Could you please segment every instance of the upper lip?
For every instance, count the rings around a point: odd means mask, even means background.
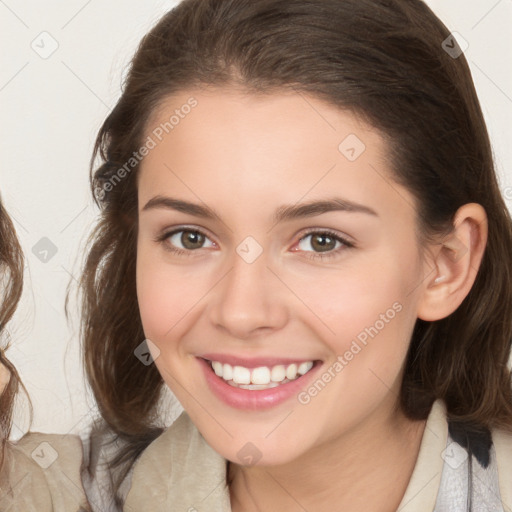
[[[224,364],[228,364],[232,366],[241,366],[247,368],[255,368],[264,366],[271,367],[281,365],[299,364],[303,362],[313,361],[314,362],[318,360],[314,358],[300,358],[280,357],[270,356],[250,357],[252,358],[228,354],[205,354],[197,357],[210,361],[217,361]]]

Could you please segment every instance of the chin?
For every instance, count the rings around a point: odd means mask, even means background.
[[[291,434],[284,437],[277,437],[273,440],[265,439],[265,435],[251,437],[250,435],[246,435],[237,436],[228,443],[221,443],[215,442],[215,439],[211,442],[205,437],[207,441],[214,450],[223,457],[233,463],[243,466],[256,466],[260,467],[285,465],[293,462],[304,454],[304,447],[297,446],[297,441],[292,439]]]

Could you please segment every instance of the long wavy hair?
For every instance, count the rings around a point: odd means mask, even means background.
[[[162,17],[141,41],[124,81],[122,95],[98,132],[91,164],[91,190],[102,213],[91,238],[81,281],[83,303],[82,335],[85,366],[90,386],[108,428],[127,444],[120,460],[133,460],[160,431],[154,424],[163,381],[154,365],[143,366],[133,352],[145,338],[137,304],[135,271],[137,230],[137,164],[125,173],[119,171],[142,145],[151,115],[171,93],[205,85],[241,87],[252,94],[286,90],[308,93],[336,107],[356,113],[386,136],[395,181],[407,188],[417,200],[417,227],[424,243],[452,230],[456,209],[471,201],[483,205],[488,217],[488,243],[473,287],[458,309],[444,319],[432,322],[417,320],[410,343],[400,395],[400,406],[410,419],[426,419],[435,399],[444,399],[450,419],[475,429],[500,427],[512,431],[511,374],[508,365],[512,335],[512,221],[498,185],[488,133],[466,59],[444,49],[458,48],[449,31],[421,0],[185,0]]]
[[[9,339],[5,327],[15,311],[23,289],[23,268],[24,262],[22,252],[11,220],[0,201],[0,338],[0,363],[10,372],[10,378],[3,392],[0,396],[0,470],[3,464],[5,444],[10,436],[15,398],[21,383],[15,367],[6,357],[5,352],[9,346]]]

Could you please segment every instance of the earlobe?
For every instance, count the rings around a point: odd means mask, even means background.
[[[434,265],[434,273],[431,267],[424,272],[429,275],[423,283],[422,294],[419,301],[417,314],[418,318],[427,321],[439,320],[448,316],[458,308],[470,291],[476,278],[483,256],[487,240],[488,229],[486,212],[481,205],[474,203],[468,203],[459,208],[455,216],[453,231],[441,240],[436,250],[432,251],[434,255],[434,261],[429,263]]]

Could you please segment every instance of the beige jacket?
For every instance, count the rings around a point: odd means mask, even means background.
[[[124,512],[230,512],[229,491],[226,484],[226,461],[207,444],[184,412],[173,424],[147,448],[135,464],[127,490]],[[512,436],[501,431],[494,431],[490,466],[484,471],[474,457],[463,459],[464,451],[452,441],[449,434],[444,402],[438,400],[434,403],[426,424],[417,462],[405,494],[399,507],[398,512],[466,512],[465,499],[462,492],[467,484],[467,467],[474,475],[473,493],[486,507],[474,509],[512,512]],[[7,512],[75,512],[87,509],[80,479],[81,448],[79,439],[69,436],[30,434],[17,444],[9,447],[7,454],[10,460],[9,476],[0,483],[0,511]],[[95,499],[96,505],[91,501],[91,509],[107,512]]]
[[[230,512],[229,490],[226,485],[226,461],[208,446],[187,415],[182,414],[174,424],[147,448],[135,466],[132,479],[132,485],[125,503],[125,511],[140,512],[147,510],[154,512]],[[439,400],[434,403],[427,421],[416,464],[398,512],[462,512],[466,510],[465,503],[458,504],[462,499],[461,491],[466,479],[468,460],[463,460],[460,449],[455,446],[449,437],[445,403]],[[483,498],[486,508],[477,510],[498,512],[512,512],[512,436],[496,430],[493,434],[493,448],[494,468],[498,470],[499,489],[492,488],[492,472],[478,471],[479,465],[474,459],[473,467],[476,475],[477,491]],[[147,492],[140,492],[145,487]],[[457,487],[451,490],[450,485]]]
[[[5,449],[5,462],[0,475],[0,512],[81,512],[89,510],[80,477],[80,469],[82,458],[82,445],[80,439],[76,436],[33,433],[24,436],[17,444],[7,443]]]

